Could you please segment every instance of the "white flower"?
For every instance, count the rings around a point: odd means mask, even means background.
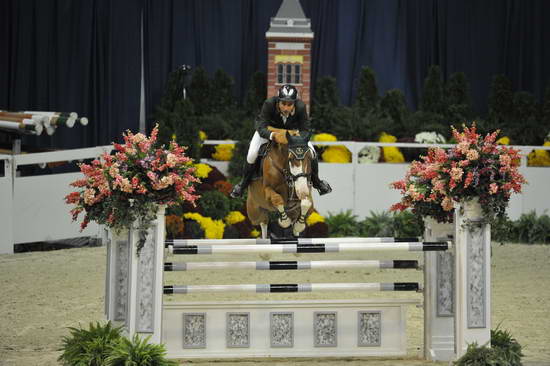
[[[358,162],[361,163],[377,163],[379,160],[381,154],[380,149],[379,147],[375,146],[365,146],[359,151],[358,156]]]
[[[446,142],[445,138],[440,134],[436,132],[421,132],[415,135],[415,142],[419,143],[434,144],[442,144]]]

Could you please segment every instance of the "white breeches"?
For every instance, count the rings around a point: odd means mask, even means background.
[[[247,160],[248,164],[253,164],[255,163],[258,156],[259,150],[261,145],[269,141],[269,140],[261,137],[257,131],[254,134],[252,139],[250,143],[247,155]],[[313,144],[309,141],[308,144],[315,157],[315,150]]]

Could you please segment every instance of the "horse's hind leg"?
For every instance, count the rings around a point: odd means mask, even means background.
[[[260,223],[262,239],[267,239],[268,231],[267,232],[268,226],[268,224],[263,222],[261,223]]]

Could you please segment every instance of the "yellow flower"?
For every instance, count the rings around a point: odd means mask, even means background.
[[[258,230],[254,229],[253,229],[250,234],[252,238],[253,237],[256,238],[260,236],[261,233]]]
[[[510,138],[506,136],[505,136],[503,137],[502,137],[496,141],[496,144],[505,145],[509,145],[510,143]]]
[[[235,146],[235,144],[221,144],[215,146],[215,150],[216,150],[212,155],[212,156],[215,160],[222,161],[227,161],[231,160]]]
[[[206,239],[222,239],[224,231],[225,225],[222,220],[214,220],[208,217],[204,217],[197,213],[186,213],[182,216],[185,218],[194,220],[199,223],[199,224],[204,231]]]
[[[229,225],[235,224],[241,222],[245,220],[245,217],[241,212],[237,211],[231,211],[224,219],[225,222]]]
[[[337,141],[337,139],[334,135],[326,133],[322,133],[320,134],[316,134],[310,139],[313,141]]]
[[[528,154],[528,166],[550,166],[550,151],[545,150],[537,149]],[[550,146],[550,142],[546,141],[543,145],[544,146]]]
[[[388,147],[382,147],[383,153],[384,161],[388,163],[403,163],[405,160],[403,155],[397,147],[392,146]],[[390,143],[396,142],[397,138],[384,132],[383,131],[379,139],[379,142]]]
[[[173,133],[171,137],[172,141],[176,141],[177,136],[176,136],[175,132],[174,135]]]
[[[322,158],[324,162],[331,163],[349,163],[351,160],[351,153],[345,146],[338,145],[334,146],[329,146],[322,154]]]
[[[206,140],[208,137],[206,133],[204,131],[200,130],[199,133],[199,139],[202,141]]]
[[[197,176],[199,178],[207,178],[209,173],[212,171],[212,167],[209,166],[209,165],[201,163],[197,163],[199,164],[195,164],[196,171],[195,172],[195,176]]]
[[[308,226],[311,226],[319,222],[325,222],[325,218],[316,212],[312,212],[310,216],[307,218],[306,222]]]

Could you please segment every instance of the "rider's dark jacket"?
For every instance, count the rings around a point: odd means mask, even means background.
[[[271,132],[266,128],[269,126],[276,128],[293,130],[294,129],[301,131],[310,131],[310,121],[307,112],[305,103],[300,100],[296,100],[294,113],[287,118],[286,123],[283,120],[278,107],[278,97],[271,97],[265,101],[260,112],[255,121],[255,126],[260,136],[269,140]]]

